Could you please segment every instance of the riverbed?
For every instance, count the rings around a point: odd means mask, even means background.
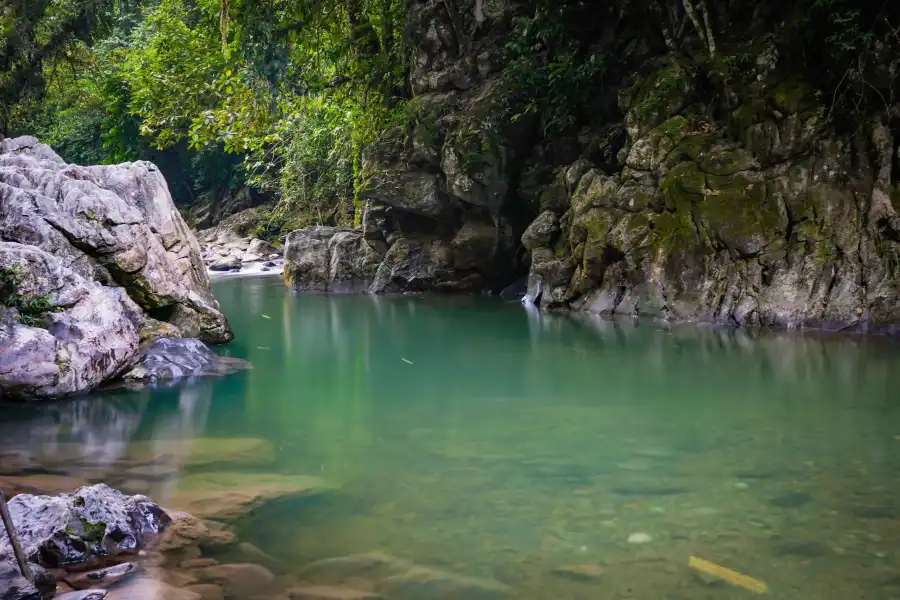
[[[76,479],[111,481],[133,493],[148,493],[163,506],[185,500],[185,487],[236,477],[310,478],[309,493],[281,495],[226,517],[236,534],[276,560],[272,570],[300,576],[307,565],[321,559],[375,553],[501,586],[521,600],[622,598],[669,600],[746,598],[751,592],[689,567],[691,556],[707,560],[762,582],[773,598],[832,600],[900,598],[900,346],[878,338],[772,333],[754,336],[740,331],[542,313],[493,297],[295,296],[276,278],[219,280],[213,289],[236,333],[236,341],[216,351],[251,361],[254,369],[222,378],[133,391],[113,390],[65,403],[4,409],[1,451],[27,453],[37,461],[31,470],[0,474],[59,492]]]

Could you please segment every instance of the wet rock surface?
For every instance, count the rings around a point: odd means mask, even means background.
[[[181,379],[189,377],[204,377],[225,375],[249,368],[249,362],[238,359],[218,356],[200,340],[188,338],[161,338],[156,340],[143,350],[135,365],[121,377],[126,382],[147,382],[154,383],[162,381],[176,382]]]

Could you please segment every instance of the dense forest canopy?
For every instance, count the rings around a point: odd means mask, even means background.
[[[0,134],[33,134],[55,147],[67,161],[87,164],[149,159],[161,165],[180,204],[225,203],[239,196],[273,204],[265,227],[273,231],[310,222],[352,222],[361,151],[389,127],[420,118],[410,83],[417,41],[428,37],[410,17],[409,0],[1,0],[0,11]],[[900,55],[900,6],[889,0],[712,1],[708,0],[471,0],[442,0],[450,16],[467,3],[475,26],[460,24],[454,30],[461,53],[466,39],[493,35],[502,46],[505,113],[510,122],[524,119],[534,124],[536,140],[547,140],[601,120],[614,120],[616,84],[654,53],[669,56],[707,75],[711,112],[735,102],[746,65],[770,59],[783,69],[800,71],[830,107],[826,117],[837,125],[853,126],[863,113],[896,122],[898,59]]]

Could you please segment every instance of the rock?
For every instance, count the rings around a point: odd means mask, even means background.
[[[37,474],[10,477],[0,476],[0,484],[7,495],[12,496],[23,493],[32,494],[51,494],[70,493],[89,483],[84,477],[61,475]]]
[[[278,559],[266,553],[252,544],[245,542],[240,542],[237,545],[235,550],[241,554],[242,558],[250,562],[261,564],[278,565],[279,563]]]
[[[352,578],[356,577],[372,581],[378,581],[388,577],[405,573],[414,566],[411,562],[385,554],[370,553],[320,560],[306,566],[298,573],[302,579],[313,583],[331,585],[339,585]]]
[[[185,511],[198,517],[229,521],[239,517],[269,501],[288,496],[308,495],[321,493],[332,487],[323,480],[315,477],[246,473],[217,473],[213,472],[186,476],[179,480],[178,488],[167,502],[168,506]]]
[[[194,585],[190,585],[184,588],[186,590],[193,593],[198,594],[201,600],[225,600],[225,594],[224,590],[220,585],[212,584],[196,584]]]
[[[47,567],[57,567],[71,565],[89,565],[101,557],[136,554],[143,546],[164,530],[171,520],[162,509],[143,496],[127,496],[103,484],[82,487],[74,493],[55,497],[21,494],[9,501],[9,509],[21,541],[23,549],[30,560]],[[0,556],[11,557],[12,551],[8,541],[0,538]]]
[[[365,591],[347,587],[325,586],[309,586],[292,588],[287,591],[287,597],[293,600],[380,600],[384,597],[371,591]]]
[[[552,572],[556,575],[566,578],[578,581],[590,582],[599,580],[605,575],[606,571],[602,566],[594,564],[582,564],[580,565],[573,565],[555,568]]]
[[[13,560],[2,560],[0,563],[0,600],[42,600],[42,596],[39,590],[23,577],[22,577],[18,567]]]
[[[235,271],[240,270],[243,262],[241,256],[227,256],[214,261],[209,266],[209,270],[214,271]]]
[[[222,585],[227,595],[238,596],[259,595],[265,592],[267,588],[271,587],[275,580],[275,576],[266,568],[256,564],[223,564],[202,569],[199,573],[200,579]]]
[[[791,492],[774,497],[769,500],[770,504],[782,508],[796,508],[804,505],[812,501],[812,497],[809,493],[803,492]]]
[[[627,542],[631,544],[641,544],[648,543],[652,541],[652,537],[648,534],[640,532],[636,532],[629,535]]]
[[[524,247],[530,251],[545,246],[550,246],[560,232],[559,219],[557,214],[548,210],[543,213],[529,225],[522,236],[522,243]]]
[[[92,589],[90,590],[74,591],[57,595],[55,600],[102,600],[108,596],[108,591],[101,589]]]
[[[179,567],[183,569],[196,569],[214,566],[220,563],[216,560],[211,558],[196,558],[192,559],[186,560],[179,564]]]
[[[210,531],[206,524],[196,517],[188,513],[173,511],[166,511],[172,521],[154,545],[154,549],[159,552],[170,552],[194,546],[198,546],[210,539],[211,535]]]
[[[860,507],[853,510],[853,514],[858,517],[864,519],[896,519],[899,512],[890,506],[867,506],[865,507]]]
[[[33,246],[53,256],[83,279],[120,286],[142,310],[192,314],[197,328],[183,333],[212,342],[229,341],[232,334],[211,293],[206,272],[201,263],[199,245],[175,207],[163,176],[153,164],[144,162],[92,167],[68,165],[59,160],[42,158],[53,152],[27,137],[27,147],[15,152],[0,154],[0,240]]]
[[[272,255],[281,255],[278,249],[270,243],[256,238],[251,240],[246,251],[251,254],[268,257]]]
[[[0,241],[0,274],[5,269],[20,273],[15,292],[24,298],[44,298],[47,308],[37,323],[25,322],[21,316],[0,315],[0,339],[4,350],[0,355],[0,397],[27,399],[64,396],[91,389],[117,374],[131,360],[138,350],[139,336],[136,320],[141,311],[120,288],[110,288],[83,277],[60,263],[57,258],[33,246]],[[0,293],[9,294],[13,291],[0,289]]]
[[[115,566],[84,572],[75,573],[70,575],[65,578],[66,583],[78,590],[99,586],[107,587],[113,585],[122,581],[135,573],[135,564],[126,562]]]
[[[22,147],[16,152],[0,154],[0,271],[7,273],[2,282],[4,296],[16,298],[16,307],[0,309],[0,338],[6,351],[0,357],[0,397],[28,399],[62,396],[90,390],[118,374],[135,356],[143,332],[154,316],[165,315],[175,333],[217,343],[231,340],[232,334],[212,295],[199,255],[199,247],[176,209],[161,174],[152,164],[143,162],[88,168],[65,164],[32,138],[23,138],[4,147]]]
[[[285,254],[285,280],[295,291],[329,293],[361,293],[367,291],[372,282],[382,257],[369,246],[361,233],[351,230],[332,227],[312,227],[292,232],[287,236]]]
[[[213,352],[199,339],[180,339],[162,338],[156,340],[143,350],[135,365],[121,377],[128,382],[139,382],[176,381],[185,377],[223,376],[241,370],[249,368],[249,363],[243,360],[229,357],[220,357]]]
[[[121,585],[110,590],[105,600],[202,600],[200,594],[187,589],[180,589],[161,581],[144,577],[136,577]]]
[[[257,438],[197,438],[182,440],[167,440],[161,445],[154,442],[134,442],[130,444],[125,458],[140,464],[173,464],[186,469],[208,468],[216,465],[261,467],[271,464],[275,459],[275,450],[271,442]]]
[[[418,600],[425,598],[436,600],[490,600],[512,598],[512,589],[495,580],[465,577],[429,568],[417,566],[409,569],[406,573],[389,577],[379,582],[376,588],[379,593],[393,600]]]
[[[267,268],[271,268],[276,266],[276,263],[270,260],[263,263],[263,267]]]

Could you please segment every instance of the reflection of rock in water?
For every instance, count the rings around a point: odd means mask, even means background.
[[[0,424],[0,438],[4,447],[13,447],[20,450],[28,449],[37,454],[52,455],[63,450],[58,446],[64,443],[67,460],[89,459],[93,463],[105,464],[113,461],[123,453],[126,444],[134,435],[144,415],[149,396],[145,394],[128,394],[86,398],[48,405],[32,405],[22,408],[21,412],[16,411]]]
[[[111,393],[64,402],[44,405],[30,405],[9,409],[0,425],[0,447],[20,451],[28,451],[37,457],[55,457],[70,464],[87,463],[98,466],[111,464],[124,455],[128,444],[139,432],[139,428],[151,419],[155,438],[165,439],[192,438],[201,434],[206,424],[212,395],[212,381],[201,381],[193,385],[184,386],[179,392],[179,402],[168,411],[160,413],[161,404],[157,403],[153,411],[147,411],[151,396],[150,391]]]

